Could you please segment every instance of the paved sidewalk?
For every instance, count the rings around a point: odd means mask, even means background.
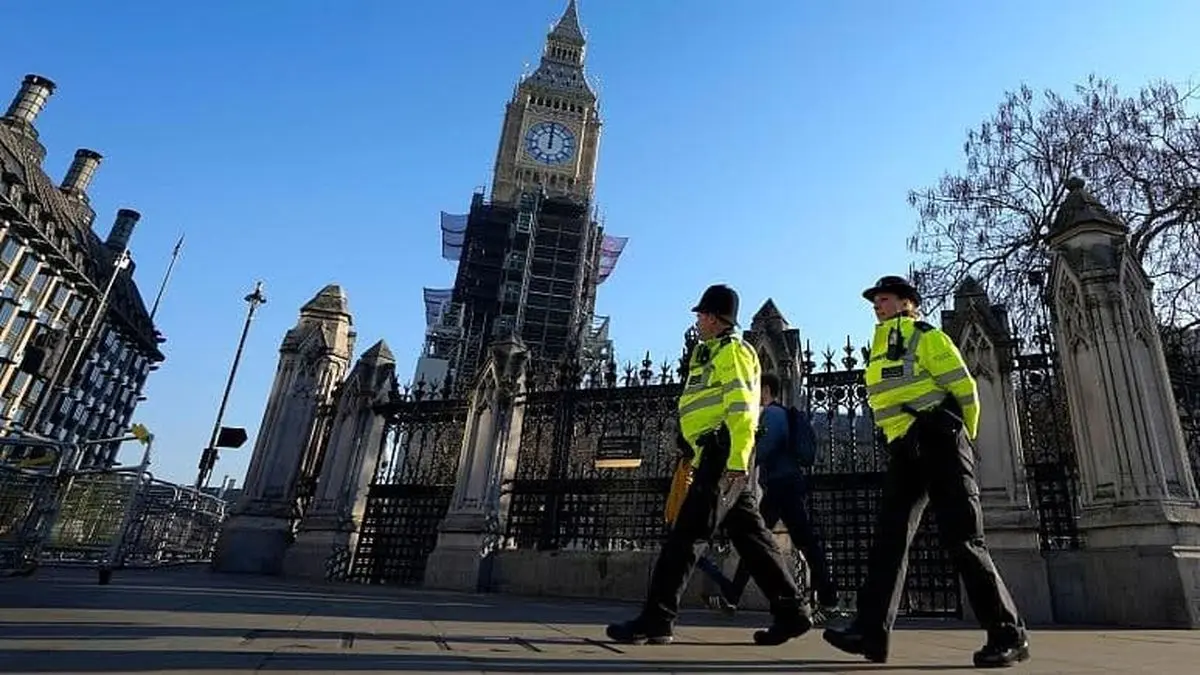
[[[200,569],[118,572],[111,586],[97,586],[92,571],[45,570],[32,580],[0,579],[0,673],[327,673],[490,672],[871,673],[970,672],[970,656],[982,638],[981,632],[958,624],[919,624],[899,631],[891,663],[876,666],[843,654],[824,644],[817,631],[779,648],[761,648],[750,644],[750,632],[768,619],[763,614],[727,618],[701,611],[685,613],[674,645],[633,647],[607,644],[602,629],[607,622],[630,617],[634,606],[328,584],[307,586],[275,579],[214,575]],[[1200,631],[1057,631],[1037,631],[1031,636],[1035,659],[1012,672],[1073,674],[1138,673],[1193,675],[1200,671]]]

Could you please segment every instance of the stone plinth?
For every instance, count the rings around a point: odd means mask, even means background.
[[[357,544],[358,532],[348,527],[331,526],[327,528],[318,528],[301,531],[285,552],[282,567],[282,573],[289,578],[313,580],[324,580],[345,571],[345,565],[349,564]],[[341,571],[333,568],[338,564],[342,565]]]
[[[426,588],[478,592],[487,591],[490,582],[491,558],[494,554],[491,550],[494,536],[487,533],[495,531],[496,527],[482,514],[452,514],[446,518],[439,531],[438,543],[427,560],[423,584]]]
[[[290,519],[279,517],[238,514],[229,518],[222,528],[213,557],[213,569],[223,572],[274,575],[281,575],[284,555],[293,538]]]
[[[1057,553],[1051,558],[1051,571],[1056,584],[1063,584],[1056,595],[1060,622],[1137,627],[1200,628],[1200,510],[1185,506],[1164,509],[1161,504],[1143,504],[1085,513],[1081,519],[1081,527],[1087,534],[1086,547],[1082,550]]]

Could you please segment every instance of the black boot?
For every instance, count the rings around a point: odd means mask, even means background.
[[[1029,643],[1027,637],[1022,635],[1018,640],[1004,644],[995,644],[990,641],[981,649],[974,653],[974,665],[978,668],[997,668],[1010,667],[1018,663],[1026,661],[1030,658]]]
[[[606,629],[606,635],[615,642],[626,644],[644,644],[663,645],[671,643],[673,639],[673,630],[670,622],[648,621],[640,616],[630,621],[608,625]]]
[[[827,643],[844,652],[865,657],[869,661],[876,663],[886,663],[888,656],[888,639],[886,635],[869,635],[863,632],[855,626],[851,625],[841,630],[829,628],[823,632],[823,638]]]
[[[797,611],[780,614],[776,614],[772,623],[767,629],[756,631],[753,636],[755,644],[762,646],[775,646],[780,645],[792,639],[806,634],[813,626],[811,618],[805,613]]]

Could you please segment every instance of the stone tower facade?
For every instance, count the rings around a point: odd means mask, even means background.
[[[324,438],[322,426],[327,420],[320,412],[334,403],[335,389],[346,377],[356,338],[346,296],[338,285],[328,285],[301,308],[297,325],[286,333],[281,345],[279,363],[244,484],[243,494],[222,530],[214,557],[214,566],[218,571],[278,574],[299,513],[299,486],[307,471],[314,471]]]
[[[596,96],[584,73],[586,42],[579,20],[576,0],[569,0],[566,10],[547,36],[539,65],[533,73],[522,78],[506,108],[494,171],[491,196],[493,201],[515,202],[522,191],[532,186],[542,186],[549,195],[566,194],[577,197],[579,201],[590,202],[594,187],[601,125]]]

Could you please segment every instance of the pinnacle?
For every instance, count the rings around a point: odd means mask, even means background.
[[[581,27],[578,15],[577,0],[569,0],[564,12],[550,32],[550,37],[582,45],[586,41]]]

